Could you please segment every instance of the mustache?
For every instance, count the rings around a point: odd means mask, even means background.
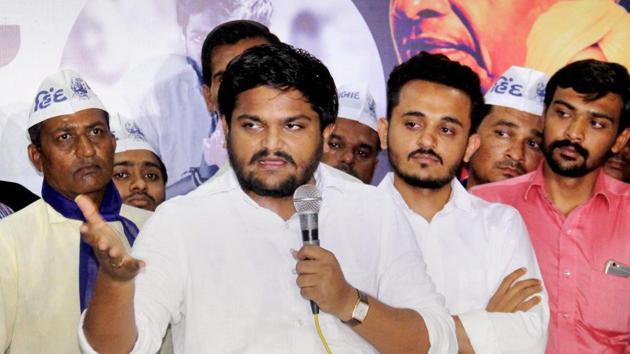
[[[133,192],[133,193],[128,196],[127,196],[126,200],[129,200],[137,196],[141,196],[145,197],[155,203],[156,201],[153,197],[145,192]]]
[[[249,166],[254,164],[260,160],[267,157],[271,155],[271,152],[267,149],[262,149],[254,154],[251,158],[249,162]],[[285,152],[281,150],[280,150],[273,152],[273,156],[279,157],[283,159],[288,163],[294,166],[296,166],[296,164],[292,156]]]
[[[585,148],[578,144],[565,139],[565,140],[554,141],[554,142],[550,144],[549,149],[550,152],[556,149],[560,148],[569,147],[573,147],[579,155],[581,155],[585,160],[589,157],[589,152]]]
[[[357,172],[353,169],[351,165],[346,163],[340,163],[335,166],[336,168],[345,172],[353,176],[358,178],[359,177]]]
[[[417,155],[429,155],[435,157],[439,162],[439,163],[443,165],[443,160],[441,156],[436,153],[433,149],[427,148],[421,148],[411,152],[408,156],[408,160],[410,160]]]
[[[495,164],[495,167],[500,169],[505,168],[512,168],[516,170],[519,174],[523,174],[525,173],[525,169],[523,165],[519,162],[515,160],[510,159],[506,159],[506,160],[499,161],[499,162]]]

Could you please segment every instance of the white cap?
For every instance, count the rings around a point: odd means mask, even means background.
[[[343,85],[338,88],[339,108],[338,117],[354,120],[367,126],[377,131],[377,123],[376,106],[375,101],[369,91],[367,85]]]
[[[48,119],[58,116],[72,114],[86,109],[95,108],[107,111],[104,106],[87,83],[77,72],[70,70],[62,70],[45,78],[41,84],[34,100],[34,103],[30,111],[27,129]]]
[[[512,66],[496,81],[484,97],[486,104],[507,107],[532,114],[542,116],[544,105],[545,88],[549,78],[545,73],[535,70],[518,66]]]
[[[117,141],[116,149],[115,153],[119,153],[131,150],[147,150],[159,157],[159,155],[153,147],[147,141],[144,134],[135,122],[129,121],[120,124],[120,131],[114,131]]]

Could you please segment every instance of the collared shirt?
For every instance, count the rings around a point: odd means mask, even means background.
[[[79,283],[79,249],[80,237],[79,228],[82,222],[64,217],[43,200],[39,200],[0,221],[0,352],[15,353],[79,353],[80,349],[76,333],[76,328],[80,318]],[[151,213],[147,211],[123,205],[120,213],[140,227]],[[110,223],[122,236],[124,228],[119,221]],[[127,242],[123,235],[123,242]]]
[[[323,353],[323,347],[318,337],[308,301],[301,297],[296,281],[295,263],[289,249],[299,249],[302,245],[299,218],[296,214],[286,221],[270,210],[258,205],[241,188],[232,169],[224,167],[214,178],[186,196],[173,198],[160,206],[141,232],[132,254],[146,262],[145,270],[137,276],[134,308],[139,335],[133,353],[148,353],[156,350],[168,323],[172,323],[175,353]],[[321,163],[314,176],[323,199],[319,217],[319,237],[322,247],[334,253],[348,283],[392,306],[412,309],[421,314],[428,328],[432,352],[439,353],[457,352],[453,323],[425,271],[425,267],[407,221],[397,213],[391,198],[373,187],[348,179],[345,174]],[[375,349],[349,327],[330,314],[320,312],[320,321],[323,333],[334,353],[376,353]],[[91,352],[80,327],[79,333],[84,350]]]
[[[13,210],[9,207],[6,205],[2,203],[0,203],[0,219],[1,219],[13,213]]]
[[[506,275],[519,268],[526,267],[528,271],[521,279],[533,278],[542,279],[523,219],[514,208],[498,203],[489,203],[469,194],[455,178],[451,183],[452,191],[448,201],[430,222],[409,208],[405,201],[394,185],[394,174],[389,172],[378,187],[393,196],[400,209],[410,222],[427,265],[427,270],[436,285],[438,292],[445,296],[447,308],[451,314],[459,316],[476,353],[543,353],[546,345],[549,311],[546,292],[540,294],[543,301],[528,311],[512,313],[486,312],[485,308]]]
[[[608,260],[613,259],[626,265],[630,264],[630,186],[610,178],[600,171],[596,181],[591,199],[575,209],[566,217],[554,206],[546,189],[541,165],[536,171],[510,180],[475,187],[471,192],[487,200],[502,202],[513,206],[520,211],[527,225],[549,295],[551,312],[548,353],[630,353],[630,279],[606,274],[603,269]]]

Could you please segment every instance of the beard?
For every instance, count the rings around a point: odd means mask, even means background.
[[[580,145],[565,139],[566,140],[557,140],[548,145],[544,144],[542,149],[546,162],[553,172],[561,176],[566,177],[577,178],[582,177],[596,169],[600,165],[598,164],[589,167],[587,161],[590,152]],[[571,147],[575,149],[576,153],[580,155],[583,159],[582,163],[568,166],[562,164],[562,161],[554,158],[553,154],[554,150],[564,147]]]
[[[446,176],[439,177],[427,177],[425,178],[414,176],[402,170],[399,165],[396,158],[394,157],[391,149],[388,149],[388,155],[391,166],[395,174],[401,178],[406,183],[414,187],[426,189],[433,189],[431,190],[439,189],[449,184],[459,171],[461,166],[461,162],[451,165]],[[417,153],[421,153],[435,156],[439,161],[439,162],[443,164],[443,159],[431,149],[420,149],[408,154],[408,160]]]
[[[261,197],[282,198],[291,197],[297,188],[302,185],[307,183],[312,177],[320,162],[323,152],[323,139],[320,139],[317,149],[315,151],[307,161],[304,171],[301,175],[292,175],[281,181],[275,185],[270,185],[263,180],[255,176],[253,172],[245,172],[245,163],[240,163],[237,158],[229,134],[226,139],[229,161],[234,170],[238,181],[241,187],[245,191],[252,192]],[[248,163],[249,167],[255,165],[259,160],[272,154],[268,149],[262,149],[255,153]],[[289,164],[298,167],[291,155],[283,151],[279,150],[272,153],[275,156],[282,158]]]

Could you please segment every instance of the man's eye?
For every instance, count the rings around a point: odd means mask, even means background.
[[[442,127],[441,126],[440,131],[443,134],[450,135],[454,134],[454,130],[448,127]]]
[[[597,120],[592,120],[591,122],[591,126],[596,129],[600,129],[605,128],[605,124]]]
[[[337,150],[342,148],[341,144],[340,144],[336,142],[329,142],[329,144],[328,144],[331,149]]]
[[[128,174],[125,172],[118,172],[114,173],[114,178],[117,179],[124,179],[128,177]]]
[[[159,176],[157,174],[153,173],[147,173],[146,175],[145,173],[145,178],[149,180],[154,181],[159,180]]]
[[[91,134],[94,135],[101,135],[103,133],[103,129],[101,128],[92,128],[90,131]]]
[[[65,141],[69,139],[70,138],[70,134],[66,133],[64,133],[60,135],[57,138],[57,140],[61,141]]]
[[[292,123],[287,123],[286,126],[289,130],[298,130],[303,128],[300,124]]]
[[[559,109],[557,109],[556,112],[557,115],[563,118],[566,118],[570,116],[571,115],[567,112],[563,110]]]
[[[510,136],[509,135],[506,131],[500,130],[496,130],[495,133],[496,136],[501,138],[505,138]]]
[[[363,159],[367,159],[371,157],[371,153],[367,151],[359,150],[357,153],[357,155]]]
[[[417,123],[412,121],[407,121],[409,122],[405,122],[405,126],[410,129],[416,129],[420,127],[421,126]]]
[[[527,145],[531,148],[536,150],[540,150],[540,145],[537,141],[531,140],[530,139],[527,143]]]

